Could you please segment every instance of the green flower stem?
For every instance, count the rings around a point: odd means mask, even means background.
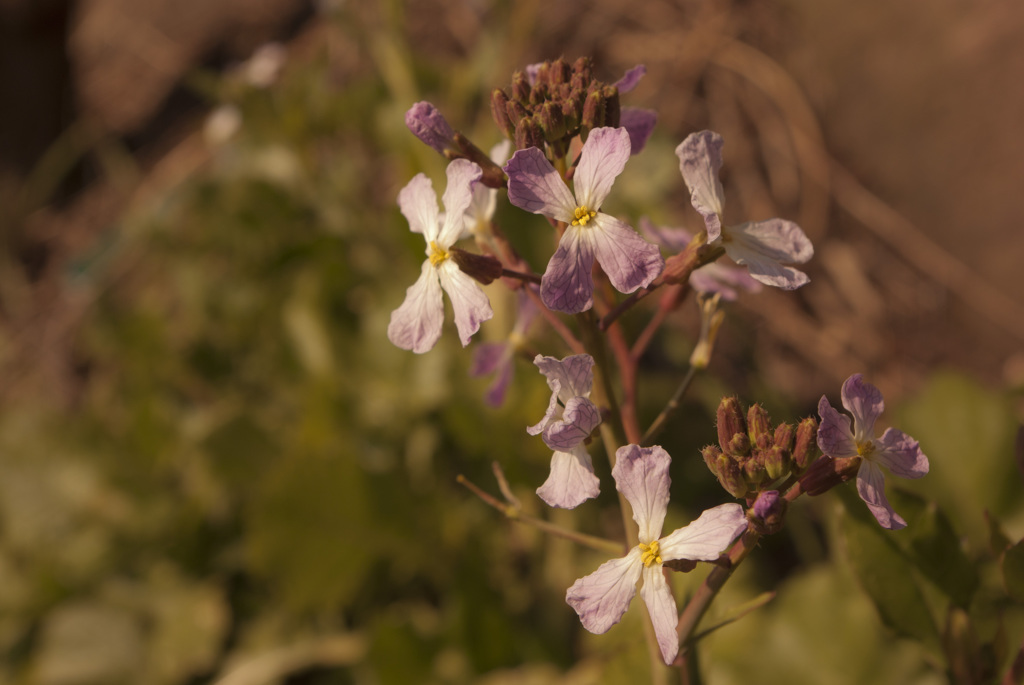
[[[471,491],[487,504],[505,515],[508,519],[531,526],[550,534],[570,540],[599,551],[620,556],[623,552],[623,545],[607,539],[581,533],[555,525],[549,522],[523,513],[519,507],[513,504],[502,502],[489,494],[470,481],[464,475],[458,474],[456,481]]]

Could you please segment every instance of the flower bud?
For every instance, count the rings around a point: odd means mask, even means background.
[[[857,474],[861,461],[861,457],[839,458],[834,458],[830,456],[826,456],[814,462],[811,466],[799,479],[801,489],[811,496],[817,496],[848,480]]]
[[[716,463],[715,472],[718,477],[720,483],[726,491],[737,498],[744,498],[749,489],[739,466],[733,459],[724,454],[719,456]]]
[[[722,453],[719,448],[713,445],[708,445],[702,449],[701,453],[704,461],[708,468],[717,476],[717,472],[716,470],[718,457],[722,455]]]
[[[530,92],[529,99],[530,104],[535,108],[549,99],[549,89],[546,81],[538,81],[533,86]]]
[[[586,95],[585,91],[573,91],[562,103],[562,111],[566,124],[568,132],[572,132],[579,128]]]
[[[747,414],[747,424],[752,448],[759,450],[766,450],[772,443],[773,437],[771,431],[770,418],[766,410],[759,404],[755,404],[750,407]]]
[[[772,490],[759,493],[748,516],[757,531],[762,534],[773,534],[780,530],[788,504],[786,500],[780,496],[778,491]]]
[[[604,99],[599,91],[591,91],[587,96],[585,101],[581,118],[581,129],[584,134],[588,134],[590,130],[603,126],[605,119],[605,103]]]
[[[515,131],[515,126],[509,117],[508,108],[509,101],[508,96],[502,89],[496,89],[492,91],[491,102],[491,108],[492,116],[495,122],[502,131],[508,138],[513,138]]]
[[[436,107],[428,102],[422,101],[413,105],[405,114],[405,122],[410,131],[423,142],[441,154],[454,148],[453,140],[455,133],[444,117]]]
[[[759,485],[765,481],[767,477],[767,472],[764,464],[760,458],[748,458],[743,464],[743,474],[750,490],[757,490]]]
[[[527,79],[524,73],[520,71],[516,71],[513,76],[511,92],[512,98],[516,101],[524,105],[528,104],[532,88]]]
[[[763,453],[763,463],[769,479],[774,481],[787,473],[790,467],[789,460],[789,451],[774,445]]]
[[[566,62],[564,58],[560,57],[550,63],[548,74],[549,84],[553,86],[568,84],[573,74],[572,67]]]
[[[544,141],[543,131],[533,116],[520,119],[516,127],[514,140],[516,149],[526,149],[532,147],[537,147],[543,149]]]
[[[795,440],[792,452],[792,459],[796,470],[803,471],[815,460],[820,453],[816,442],[817,438],[818,423],[816,419],[811,416],[801,421],[797,427]]]
[[[586,57],[580,57],[574,62],[570,79],[570,83],[574,90],[580,89],[587,90],[592,80],[592,64],[590,59]]]
[[[551,63],[550,61],[546,61],[537,65],[532,85],[535,88],[543,84],[545,88],[550,84],[550,76],[549,78]]]
[[[548,142],[554,142],[564,138],[567,132],[565,124],[565,120],[560,106],[553,102],[546,102],[542,107],[538,116],[540,125]]]
[[[718,331],[725,318],[725,311],[718,309],[720,294],[716,293],[712,295],[698,294],[697,299],[701,312],[701,325],[700,336],[690,356],[690,363],[694,368],[703,369],[707,367],[710,361]]]
[[[501,262],[492,256],[472,253],[453,247],[448,250],[460,270],[484,285],[489,284],[502,275],[503,269]]]
[[[749,442],[746,446],[747,449],[734,452],[730,451],[735,435],[742,435],[746,438],[746,425],[738,399],[734,397],[727,397],[722,399],[717,410],[716,423],[719,445],[725,453],[745,455],[749,453]]]
[[[774,446],[788,451],[792,450],[793,440],[795,433],[794,429],[790,424],[784,423],[779,423],[775,430],[774,437]]]

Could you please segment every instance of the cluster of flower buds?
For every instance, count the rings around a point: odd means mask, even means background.
[[[719,445],[710,445],[701,450],[704,461],[725,489],[736,498],[752,498],[788,474],[799,475],[820,455],[816,442],[818,423],[812,416],[803,420],[795,427],[783,422],[773,428],[767,411],[760,405],[751,406],[745,416],[737,397],[727,397],[722,400],[717,411],[717,425]]]
[[[564,156],[573,137],[579,135],[584,142],[592,129],[603,127],[618,127],[620,123],[620,104],[618,87],[593,79],[591,59],[581,56],[571,65],[562,58],[534,65],[525,71],[516,71],[510,88],[493,90],[491,100],[492,114],[499,128],[514,141],[517,149],[551,146],[554,159]]]

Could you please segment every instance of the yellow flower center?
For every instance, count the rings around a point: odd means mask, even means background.
[[[431,264],[435,267],[442,263],[450,257],[450,253],[442,248],[439,247],[435,241],[431,241],[430,244],[431,252],[429,258]]]
[[[655,540],[649,544],[640,543],[639,547],[641,551],[641,560],[645,567],[650,567],[652,563],[662,564],[662,559],[660,555],[660,546],[659,541]]]
[[[596,216],[597,212],[589,209],[585,206],[579,206],[574,211],[574,218],[572,222],[572,225],[586,226],[588,222]]]
[[[875,450],[875,446],[874,442],[869,440],[869,441],[857,443],[857,454],[864,458],[869,458]]]

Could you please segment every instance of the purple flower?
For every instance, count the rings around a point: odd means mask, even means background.
[[[538,308],[522,289],[517,292],[519,308],[517,317],[511,333],[505,341],[501,342],[484,343],[477,346],[470,374],[476,377],[495,373],[495,379],[485,395],[486,402],[495,408],[503,404],[508,386],[513,377],[515,355],[524,340],[529,327],[538,313]]]
[[[412,231],[422,233],[427,243],[427,258],[423,263],[419,279],[409,287],[403,304],[392,313],[387,336],[397,346],[418,353],[429,351],[440,337],[444,316],[441,290],[447,292],[451,301],[456,325],[464,347],[482,323],[493,316],[488,299],[476,281],[458,269],[448,250],[458,238],[464,226],[463,216],[471,201],[471,186],[482,174],[480,166],[463,159],[456,159],[447,166],[448,185],[443,198],[446,213],[443,218],[439,215],[436,194],[429,179],[423,174],[417,174],[400,192],[398,200],[401,211],[409,222]]]
[[[456,148],[453,140],[455,133],[444,117],[436,107],[428,102],[422,101],[414,104],[405,114],[405,122],[410,131],[423,142],[443,155],[446,148]]]
[[[570,313],[585,311],[592,306],[593,282],[591,272],[594,260],[598,261],[615,288],[624,294],[649,285],[665,266],[659,249],[641,238],[626,224],[599,211],[615,180],[623,169],[630,152],[629,136],[626,129],[594,128],[583,147],[575,175],[575,198],[541,150],[534,148],[519,150],[505,167],[510,202],[526,211],[551,217],[568,224],[557,249],[548,264],[541,283],[541,295],[545,305],[554,310]]]
[[[657,113],[652,110],[633,107],[623,107],[620,113],[620,126],[626,129],[629,135],[631,147],[631,155],[636,155],[644,148],[650,136],[657,121]]]
[[[693,271],[688,280],[690,286],[697,292],[711,294],[719,293],[722,299],[729,301],[736,301],[739,289],[754,293],[761,291],[761,285],[745,270],[714,262],[705,265]],[[658,227],[646,217],[641,217],[638,228],[641,234],[650,241],[676,252],[685,250],[692,238],[691,234],[683,228]]]
[[[550,507],[573,508],[586,500],[599,495],[599,481],[593,472],[593,466],[584,442],[601,420],[599,411],[589,398],[593,381],[593,358],[585,354],[569,356],[562,360],[539,355],[533,361],[545,376],[552,395],[545,415],[539,423],[526,429],[530,435],[542,434],[543,441],[554,451],[549,478],[536,492]]]
[[[796,289],[810,281],[802,271],[783,265],[806,263],[813,255],[813,245],[796,223],[780,219],[744,223],[733,227],[724,227],[721,222],[724,199],[724,191],[718,176],[722,163],[722,137],[711,130],[690,134],[676,149],[682,175],[690,191],[692,206],[704,217],[709,243],[720,239],[728,256],[736,262],[747,266],[752,277],[762,283],[788,290]]]
[[[669,498],[671,456],[660,446],[641,448],[635,444],[618,448],[613,473],[617,489],[626,497],[633,509],[633,517],[639,527],[639,544],[624,557],[606,562],[593,573],[576,581],[567,591],[566,600],[577,612],[584,627],[591,632],[599,634],[606,632],[622,618],[636,592],[637,582],[642,578],[641,595],[649,611],[664,660],[670,665],[678,654],[677,609],[663,572],[663,562],[682,559],[711,561],[717,559],[725,548],[747,527],[743,508],[733,502],[704,511],[696,521],[663,537],[661,533]]]
[[[907,524],[890,506],[884,494],[884,476],[880,466],[885,466],[895,475],[908,478],[920,478],[929,472],[929,461],[921,450],[917,441],[899,430],[888,427],[879,440],[873,437],[875,422],[884,409],[884,401],[880,392],[876,387],[864,381],[861,374],[854,374],[844,382],[841,395],[843,407],[854,417],[852,432],[849,418],[832,407],[824,395],[819,402],[818,411],[822,420],[817,433],[817,443],[823,453],[834,458],[862,457],[857,476],[857,491],[881,526],[891,530],[904,528]]]

